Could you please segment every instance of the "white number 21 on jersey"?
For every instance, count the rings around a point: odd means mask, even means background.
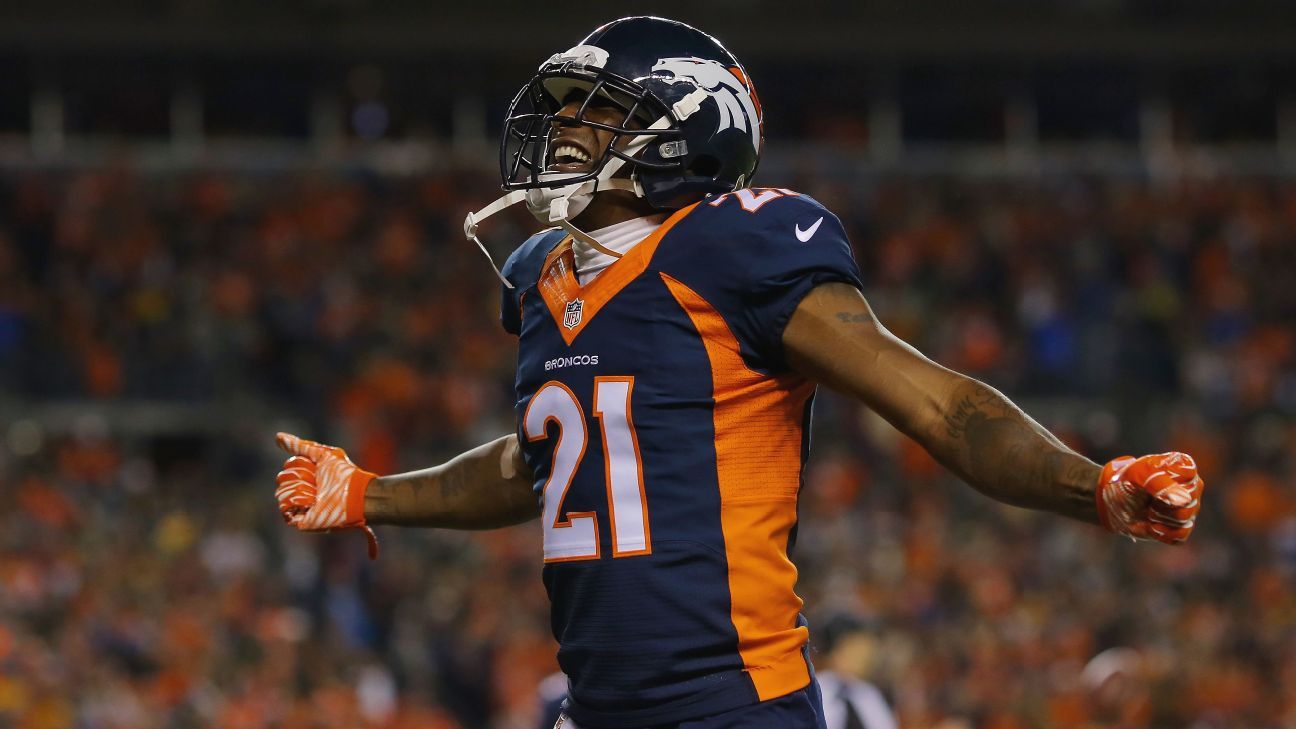
[[[547,438],[546,427],[551,420],[557,423],[559,432],[553,451],[550,474],[543,488],[544,557],[546,562],[596,559],[600,557],[599,531],[595,512],[563,513],[562,504],[586,449],[588,434],[584,412],[576,396],[562,383],[551,381],[542,386],[533,397],[524,415],[524,432],[530,442]],[[651,554],[647,507],[638,442],[630,415],[630,403],[634,382],[633,377],[595,377],[592,411],[600,421],[614,558]]]

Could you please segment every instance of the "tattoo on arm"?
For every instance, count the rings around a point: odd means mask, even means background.
[[[447,469],[440,474],[438,478],[412,478],[396,480],[391,484],[389,496],[385,501],[388,507],[388,516],[397,518],[404,517],[415,517],[429,510],[443,509],[461,497],[467,486],[462,470]]]
[[[798,308],[784,334],[790,361],[801,374],[858,398],[904,433],[915,439],[944,465],[981,492],[1009,504],[1051,511],[1094,523],[1097,519],[1094,491],[1101,468],[1070,449],[996,390],[936,364],[889,331],[878,321],[858,290],[846,284],[830,283],[815,289]]]
[[[1100,470],[1097,465],[1066,447],[1054,436],[996,391],[969,378],[955,390],[943,419],[944,437],[934,439],[933,453],[977,489],[1004,502],[1024,507],[1049,510],[1094,523],[1097,518],[1093,492]]]
[[[365,519],[374,524],[385,524],[470,529],[494,528],[523,522],[538,516],[539,510],[530,475],[517,467],[515,458],[516,438],[507,436],[461,455],[443,465],[419,471],[379,478],[370,484],[365,496]]]
[[[1003,417],[1009,408],[1005,402],[987,387],[977,384],[972,392],[960,396],[952,407],[952,411],[944,416],[948,437],[957,439],[966,438],[969,428],[977,428],[991,417]]]

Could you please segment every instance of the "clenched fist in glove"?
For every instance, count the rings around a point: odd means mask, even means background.
[[[1138,539],[1153,539],[1169,544],[1180,544],[1192,533],[1201,504],[1201,496],[1204,485],[1193,459],[1185,453],[1171,452],[1139,457],[1122,456],[1104,465],[1096,493],[1097,508],[1101,524],[1111,531]]]
[[[361,469],[350,460],[343,449],[307,440],[285,433],[277,433],[277,444],[290,454],[276,478],[278,486],[275,493],[281,514],[288,523],[303,531],[324,531],[355,528],[363,529],[367,536],[370,558],[375,560],[379,551],[376,536],[366,524],[364,513],[365,490],[376,474]]]

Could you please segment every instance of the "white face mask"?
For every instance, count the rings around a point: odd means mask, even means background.
[[[614,178],[626,161],[618,156],[606,161],[597,178],[563,186],[512,191],[502,196],[478,211],[467,213],[464,224],[464,232],[467,239],[475,243],[486,257],[504,285],[509,288],[514,287],[502,274],[485,246],[477,236],[480,224],[489,217],[519,202],[525,201],[529,210],[540,222],[560,227],[575,238],[610,256],[620,258],[621,254],[604,247],[596,240],[574,226],[570,221],[585,210],[598,192],[615,189],[630,191],[642,199],[644,192],[636,178]],[[698,89],[673,105],[672,112],[676,120],[682,121],[696,111],[707,93],[704,89]],[[633,157],[658,136],[646,134],[636,136],[622,151],[627,157]],[[540,174],[542,181],[550,182],[584,175],[580,173],[545,172]],[[663,130],[671,127],[671,116],[663,116],[646,128],[650,130]]]

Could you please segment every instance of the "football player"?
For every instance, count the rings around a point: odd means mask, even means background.
[[[1192,531],[1203,484],[1190,457],[1179,453],[1119,458],[1101,467],[1069,449],[995,389],[934,363],[879,324],[862,295],[859,275],[840,220],[810,197],[782,188],[749,188],[762,148],[762,109],[751,81],[736,58],[712,37],[683,23],[635,16],[603,25],[570,50],[551,56],[511,103],[500,155],[505,196],[468,218],[465,231],[474,241],[482,220],[519,201],[551,227],[523,242],[503,265],[502,326],[519,337],[515,432],[427,470],[380,477],[353,464],[342,450],[281,433],[278,443],[291,454],[278,478],[277,498],[286,520],[300,530],[363,529],[376,553],[373,524],[482,529],[541,519],[545,581],[569,697],[561,724],[591,729],[821,726],[819,695],[806,652],[807,636],[791,560],[811,406],[817,383],[838,389],[876,410],[974,488],[1005,503],[1057,513],[1139,539],[1181,543]]]

